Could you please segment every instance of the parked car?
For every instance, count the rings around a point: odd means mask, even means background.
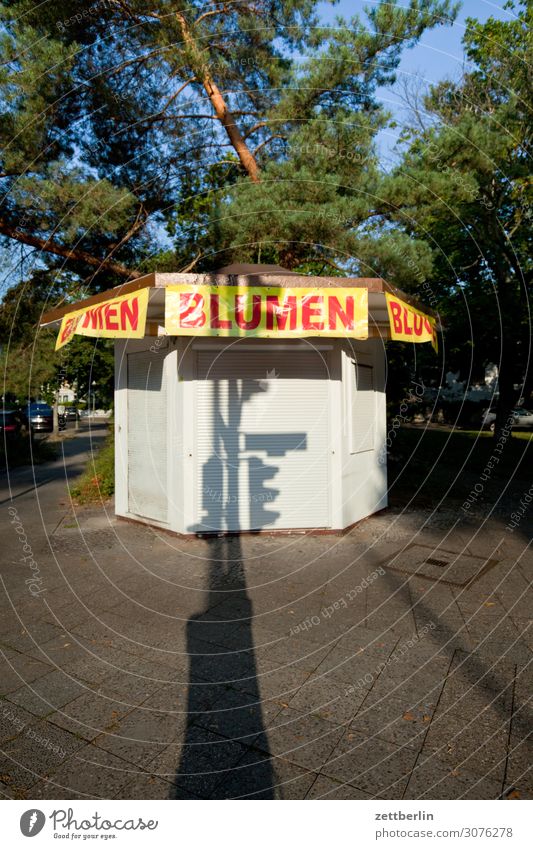
[[[515,426],[519,428],[533,428],[533,412],[530,411],[524,408],[516,408],[513,412],[515,422]]]
[[[49,405],[43,402],[33,402],[28,405],[27,412],[27,416],[32,432],[53,432],[53,410]]]
[[[65,407],[64,412],[64,416],[66,421],[76,421],[79,417],[78,410],[74,407]]]
[[[28,430],[28,422],[24,414],[16,410],[2,410],[0,413],[0,436],[4,436],[7,438],[26,434]]]
[[[519,428],[533,428],[533,412],[529,411],[524,408],[517,408],[512,411],[513,420],[512,427]],[[495,428],[496,412],[495,408],[491,408],[485,412],[482,418],[482,427],[494,431]]]

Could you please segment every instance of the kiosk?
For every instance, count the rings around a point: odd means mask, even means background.
[[[212,274],[152,274],[43,316],[43,325],[61,324],[58,348],[76,333],[115,338],[115,374],[116,514],[183,534],[276,531],[338,531],[387,506],[386,448],[385,339],[391,338],[436,339],[436,322],[407,296],[378,279],[303,276],[274,266],[241,266],[230,266]]]

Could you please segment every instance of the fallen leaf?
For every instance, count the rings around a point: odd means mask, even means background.
[[[423,718],[423,722],[430,722],[431,720],[431,716],[429,715],[424,715]]]
[[[411,712],[407,711],[403,714],[403,719],[407,721],[416,721],[416,718]]]
[[[495,606],[496,603],[494,602],[488,602],[488,601],[484,603],[485,608],[486,607],[490,607]]]
[[[518,790],[514,790],[506,796],[506,799],[519,799],[521,798],[520,794]]]

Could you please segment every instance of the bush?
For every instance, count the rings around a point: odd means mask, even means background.
[[[102,448],[93,454],[89,461],[86,469],[78,479],[70,488],[71,495],[78,504],[97,502],[110,498],[114,493],[115,486],[114,475],[114,434],[111,426]]]

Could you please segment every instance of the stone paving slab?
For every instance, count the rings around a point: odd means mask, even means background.
[[[254,740],[254,746],[276,757],[282,758],[309,771],[320,771],[328,761],[343,732],[343,728],[321,718],[315,714],[302,712],[288,707],[283,710],[268,727],[267,735],[262,735],[262,739]]]
[[[24,684],[30,684],[39,678],[53,671],[53,666],[26,656],[22,653],[12,651],[2,647],[0,657],[0,694],[3,696],[17,690]]]
[[[204,798],[210,798],[217,786],[233,778],[235,768],[248,749],[238,741],[230,740],[203,728],[193,726],[188,728],[183,742],[170,745],[150,761],[149,767],[152,774],[175,786],[173,798],[180,798],[181,791]],[[270,772],[267,758],[264,780],[268,779]]]
[[[56,669],[38,678],[30,684],[25,684],[17,690],[8,694],[7,700],[12,703],[18,705],[38,717],[43,717],[53,713],[56,709],[64,706],[84,692],[84,687],[70,676],[61,670]]]
[[[350,724],[351,729],[370,736],[375,736],[399,746],[407,745],[413,748],[418,752],[423,744],[435,711],[435,705],[428,701],[414,703],[411,697],[403,699],[391,697],[365,707],[359,711]]]
[[[16,738],[3,744],[0,759],[0,779],[20,798],[26,797],[38,780],[55,773],[71,754],[83,746],[84,741],[42,719],[25,727]]]
[[[369,737],[356,731],[349,730],[345,732],[328,762],[321,771],[329,777],[338,781],[346,782],[370,794],[375,798],[397,799],[402,798],[417,757],[417,752],[409,746],[400,747],[374,736]]]
[[[323,775],[318,775],[316,780],[305,799],[312,800],[371,800],[373,796],[346,783],[337,782]]]
[[[501,781],[491,773],[487,774],[477,774],[465,767],[453,768],[435,756],[418,762],[411,776],[403,798],[414,799],[498,799],[501,793]]]
[[[321,718],[338,725],[344,725],[352,720],[365,697],[367,691],[355,690],[350,693],[349,688],[327,678],[327,676],[312,676],[289,702],[289,706],[293,709],[314,714]]]
[[[113,798],[125,787],[142,776],[143,784],[146,779],[146,773],[137,769],[134,765],[94,746],[90,745],[81,749],[54,771],[48,780],[42,780],[31,788],[31,798],[39,799],[90,798]]]
[[[230,799],[265,799],[296,800],[305,798],[316,779],[317,775],[281,758],[273,757],[256,750],[252,750],[247,752],[237,764],[232,775],[223,781],[214,790],[212,797]]]

